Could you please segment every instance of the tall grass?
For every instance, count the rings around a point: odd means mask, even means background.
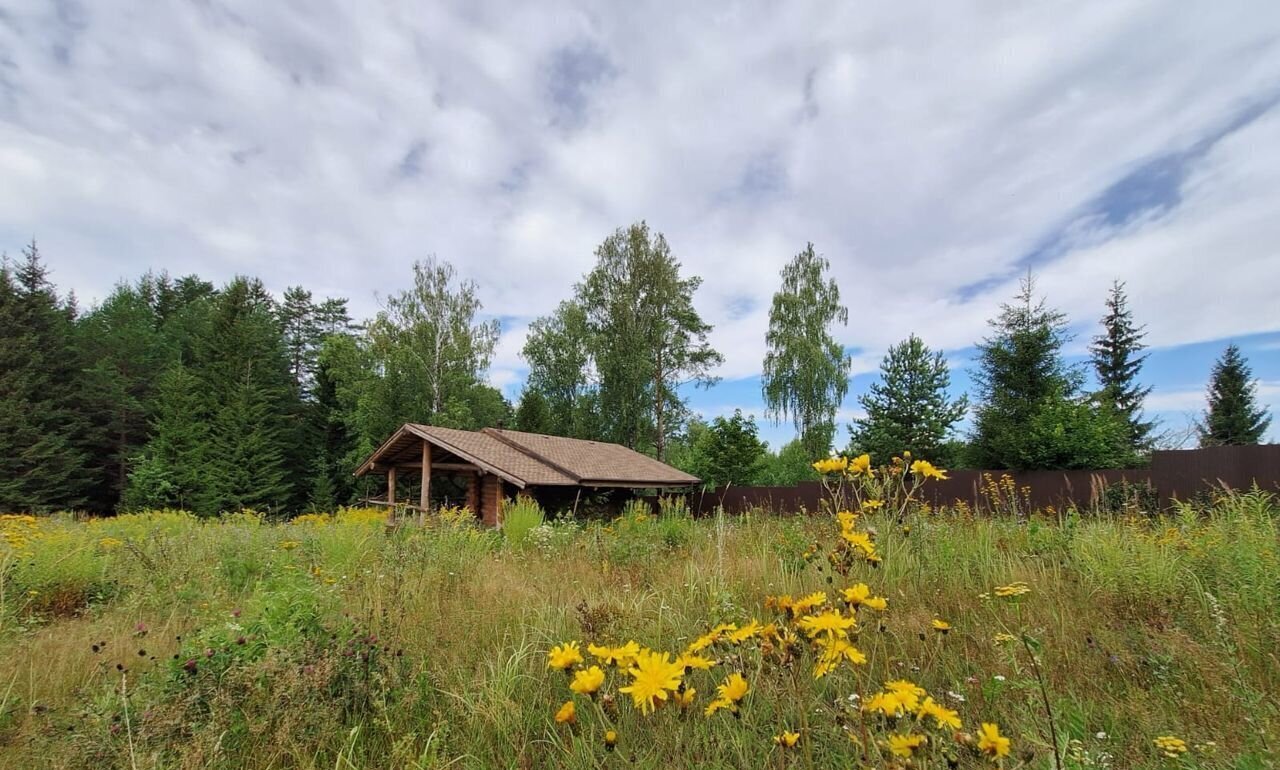
[[[670,711],[642,721],[621,716],[617,751],[607,752],[585,721],[572,733],[551,720],[566,691],[563,675],[545,670],[547,649],[570,638],[638,642],[677,650],[717,621],[740,622],[765,615],[762,596],[835,588],[804,554],[831,529],[830,518],[751,515],[695,521],[678,512],[569,527],[512,509],[505,511],[502,537],[463,523],[385,529],[381,512],[348,511],[276,525],[247,515],[204,521],[171,511],[80,523],[67,518],[1,521],[0,600],[0,767],[149,768],[662,767],[755,768],[779,763],[770,736],[849,698],[850,687],[800,673],[784,692],[761,678],[738,719],[682,718]],[[1267,768],[1277,750],[1280,628],[1280,549],[1274,500],[1237,494],[1163,519],[1052,517],[977,519],[943,512],[899,522],[870,516],[885,563],[864,578],[891,603],[884,630],[868,624],[858,640],[872,661],[856,680],[869,689],[904,676],[952,699],[968,728],[990,718],[1015,740],[1005,767],[1051,767],[1051,743],[1035,677],[1024,654],[993,641],[995,634],[1025,628],[1040,644],[1044,679],[1068,767]],[[853,766],[859,759],[851,740],[815,732],[809,735],[816,767]],[[1028,583],[1033,591],[1012,608],[980,596],[1014,580]],[[1152,743],[1160,735],[1180,735],[1192,749],[1177,761],[1163,759]],[[945,638],[929,631],[935,616],[954,626]],[[553,528],[557,537],[530,538],[535,528]]]

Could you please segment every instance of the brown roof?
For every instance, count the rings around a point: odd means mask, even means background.
[[[697,484],[699,479],[649,457],[617,444],[490,428],[478,432],[407,423],[360,465],[355,475],[361,475],[385,466],[421,461],[422,440],[431,445],[432,463],[463,461],[500,476],[518,486],[602,486],[625,487],[678,486]]]

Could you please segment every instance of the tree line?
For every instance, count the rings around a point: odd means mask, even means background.
[[[451,264],[432,258],[413,264],[411,284],[383,300],[374,318],[355,322],[344,298],[318,298],[299,285],[275,298],[256,277],[238,276],[220,287],[198,277],[151,273],[118,285],[102,302],[86,310],[54,286],[35,242],[0,262],[0,510],[82,509],[97,512],[173,507],[208,515],[247,508],[280,513],[330,509],[370,494],[369,484],[350,475],[357,463],[405,421],[468,429],[495,426],[620,443],[670,462],[712,483],[787,484],[809,477],[811,461],[832,451],[840,407],[848,393],[850,356],[834,335],[849,319],[827,261],[810,244],[786,264],[771,305],[761,380],[766,419],[793,423],[798,437],[773,453],[761,439],[755,417],[739,412],[705,421],[688,407],[687,387],[711,387],[723,356],[709,344],[711,328],[694,306],[701,278],[687,275],[663,235],[641,222],[611,233],[595,251],[596,263],[552,313],[531,323],[522,353],[529,373],[516,405],[486,381],[500,326],[485,318],[475,283],[460,279]],[[1143,417],[1143,329],[1133,321],[1121,283],[1112,288],[1090,363],[1099,387],[1087,390],[1085,367],[1066,364],[1067,320],[1037,297],[1029,275],[1016,299],[1002,307],[979,351],[974,400],[952,397],[948,362],[913,334],[887,352],[877,382],[857,400],[865,414],[849,423],[850,450],[885,457],[904,450],[951,465],[1014,468],[1102,467],[1136,463],[1152,446],[1154,425]],[[1215,367],[1200,438],[1205,444],[1258,442],[1269,424],[1244,357],[1231,345]],[[962,439],[955,428],[968,412],[974,416],[971,433]]]

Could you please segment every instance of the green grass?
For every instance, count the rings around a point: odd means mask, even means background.
[[[566,640],[638,643],[677,652],[716,622],[769,621],[764,596],[844,588],[803,554],[815,543],[830,545],[835,522],[828,516],[693,520],[683,515],[627,517],[607,523],[529,525],[517,549],[503,535],[452,522],[387,530],[376,512],[349,512],[335,519],[276,525],[242,515],[207,522],[170,511],[83,523],[64,518],[2,521],[0,556],[0,767],[102,768],[765,767],[858,767],[862,754],[847,735],[860,729],[848,696],[877,689],[888,679],[910,678],[959,711],[967,732],[993,720],[1014,743],[1004,767],[1053,767],[1051,741],[1035,670],[1025,649],[993,643],[995,633],[1026,634],[1035,641],[1066,767],[1264,768],[1279,749],[1280,561],[1275,503],[1258,495],[1226,498],[1209,508],[1158,520],[1089,517],[972,519],[945,513],[912,517],[909,528],[872,516],[882,567],[858,566],[854,575],[890,601],[882,620],[865,618],[857,641],[869,664],[815,681],[806,664],[780,668],[758,653],[718,647],[721,667],[688,676],[698,689],[698,707],[687,714],[668,706],[643,719],[621,693],[612,712],[578,696],[578,723],[571,731],[551,718],[570,694],[563,673],[546,670],[546,651]],[[729,670],[740,670],[753,685],[737,717],[700,711]],[[1162,759],[1151,741],[1176,734],[1193,748],[1179,760]],[[1013,580],[1029,583],[1032,592],[1013,602],[979,596]],[[801,749],[783,757],[770,738],[783,729],[802,729]],[[991,765],[940,734],[936,741],[964,766]],[[621,733],[617,751],[607,752],[600,741],[605,719]],[[868,766],[889,766],[883,747],[872,741]],[[929,629],[935,616],[954,626],[945,637]],[[915,767],[946,767],[939,759],[917,760]]]

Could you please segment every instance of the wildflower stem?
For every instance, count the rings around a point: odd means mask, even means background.
[[[1033,671],[1037,680],[1048,722],[1053,751],[1055,769],[1062,770],[1062,762],[1054,715],[1051,706],[1046,684],[1040,667],[1025,630],[1020,636],[1022,643],[1028,654]]]
[[[135,751],[132,735],[127,692],[127,673],[121,673],[121,691],[126,732],[130,755],[130,763],[132,770],[137,770]]]

